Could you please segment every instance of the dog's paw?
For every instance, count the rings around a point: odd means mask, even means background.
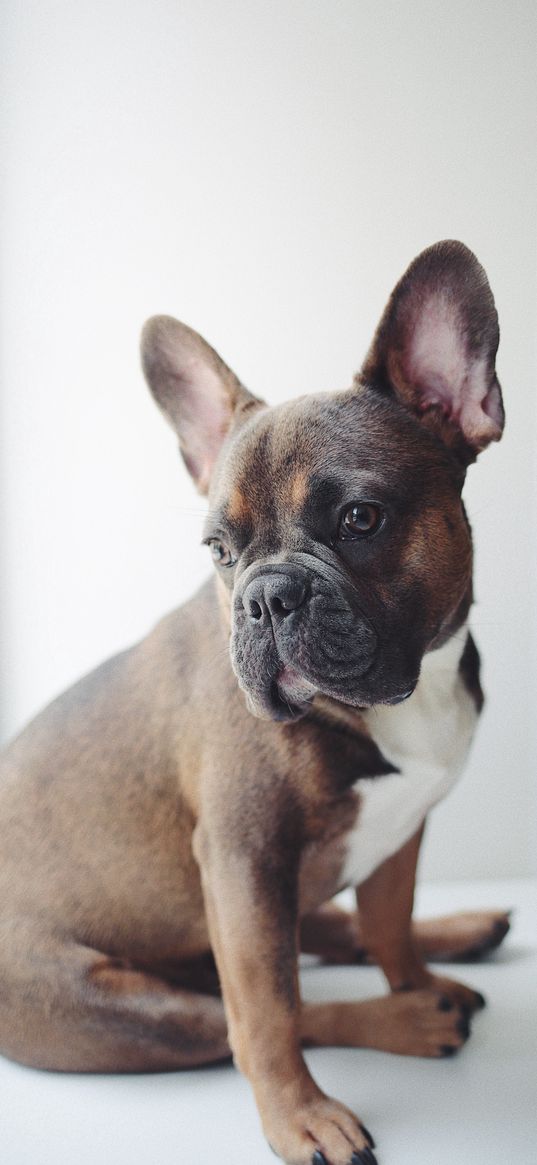
[[[436,1058],[453,1055],[463,1046],[470,1034],[469,1009],[459,1005],[445,993],[428,987],[424,987],[400,992],[369,1001],[367,1007],[358,1005],[356,1014],[357,1022],[355,1046],[365,1046],[400,1055]],[[353,1019],[351,1010],[348,1019],[348,1029],[352,1033]]]
[[[289,1165],[378,1165],[373,1149],[374,1143],[370,1134],[353,1113],[344,1106],[319,1093],[314,1099],[298,1106],[289,1118],[284,1121],[281,1111],[276,1115],[273,1133],[265,1121],[265,1129],[271,1149]]]
[[[447,998],[450,1002],[470,1015],[486,1006],[486,1001],[483,995],[472,988],[458,981],[445,977],[429,973],[427,985],[427,989],[435,991]]]
[[[463,962],[479,960],[498,948],[509,931],[511,912],[499,910],[466,911],[434,919],[414,921],[413,926],[414,935],[425,961],[451,962]]]

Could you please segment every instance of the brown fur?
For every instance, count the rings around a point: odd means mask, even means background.
[[[9,747],[1,762],[0,799],[0,1047],[5,1054],[33,1066],[72,1071],[154,1071],[211,1063],[233,1054],[254,1088],[266,1135],[281,1157],[298,1165],[321,1159],[331,1165],[374,1164],[369,1135],[354,1115],[318,1090],[301,1055],[300,1043],[364,1046],[406,1054],[441,1056],[461,1047],[468,1034],[468,1014],[481,1004],[477,992],[427,971],[422,958],[427,947],[410,923],[420,832],[377,868],[359,889],[360,921],[333,915],[325,905],[342,886],[346,840],[361,811],[355,781],[395,772],[364,723],[361,706],[400,697],[407,671],[463,624],[471,599],[471,539],[460,498],[465,463],[471,458],[468,433],[444,441],[418,422],[399,384],[388,384],[382,345],[393,326],[392,307],[378,333],[363,376],[349,392],[306,397],[271,411],[245,390],[210,347],[185,326],[160,316],[145,331],[144,366],[155,396],[178,434],[182,454],[202,493],[210,489],[206,535],[228,538],[236,567],[222,571],[185,606],[163,619],[146,639],[93,672],[47,708]],[[229,645],[248,609],[236,597],[259,564],[282,580],[308,565],[321,625],[314,647],[322,655],[328,630],[333,635],[318,691],[300,719],[282,699],[281,720],[251,716],[230,661]],[[363,1003],[301,1006],[297,965],[301,923],[304,946],[323,955],[378,959],[393,994]],[[390,515],[391,537],[361,547],[337,538],[340,508],[368,489],[380,490]],[[429,946],[439,951],[444,935],[452,956],[493,942],[499,917],[476,917],[428,931]],[[329,670],[341,641],[357,675],[356,690],[331,688]],[[481,701],[476,650],[469,644],[460,665],[471,699]],[[374,641],[372,626],[383,628],[363,689],[360,652]],[[262,666],[253,654],[238,679],[248,694]],[[429,255],[424,270],[437,270]]]

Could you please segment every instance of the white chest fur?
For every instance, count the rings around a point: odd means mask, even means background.
[[[399,773],[383,777],[359,779],[354,786],[360,797],[360,809],[356,825],[348,839],[348,848],[344,871],[344,884],[357,885],[388,857],[397,851],[417,830],[430,808],[448,792],[460,774],[471,742],[477,718],[476,706],[459,673],[459,664],[467,637],[466,626],[441,648],[424,657],[419,683],[414,693],[406,702],[392,707],[380,706],[366,712],[367,727],[383,755],[397,767]]]

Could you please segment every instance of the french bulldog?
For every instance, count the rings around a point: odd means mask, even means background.
[[[504,412],[494,364],[499,335],[494,301],[483,268],[464,244],[447,240],[424,250],[405,272],[389,301],[361,371],[346,390],[309,395],[271,408],[249,392],[200,335],[168,316],[150,319],[142,335],[142,363],[152,394],[176,433],[186,466],[209,505],[203,533],[216,571],[192,600],[163,619],[144,641],[102,665],[43,711],[4,752],[0,790],[0,1048],[6,1056],[36,1067],[62,1071],[133,1072],[188,1068],[232,1057],[251,1082],[268,1143],[288,1165],[374,1165],[373,1139],[359,1118],[316,1086],[301,1052],[304,1045],[343,1045],[433,1057],[453,1054],[466,1042],[471,1014],[485,1002],[474,989],[428,970],[427,959],[476,955],[500,943],[509,923],[501,912],[468,914],[419,924],[411,922],[416,866],[426,815],[451,787],[463,766],[482,704],[478,654],[467,625],[472,599],[472,541],[461,493],[468,465],[503,432]],[[301,1003],[297,968],[300,949],[332,961],[377,960],[391,991],[377,1000],[324,1004]],[[357,889],[357,912],[345,913],[330,901],[344,886]]]

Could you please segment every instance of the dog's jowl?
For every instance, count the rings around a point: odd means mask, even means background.
[[[478,654],[467,626],[472,599],[472,542],[460,494],[468,466],[503,430],[503,406],[494,367],[499,325],[484,270],[463,244],[443,241],[415,259],[390,298],[362,370],[347,390],[306,396],[272,409],[249,392],[198,333],[166,316],[149,320],[142,339],[143,368],[153,395],[176,432],[184,462],[209,505],[203,535],[214,563],[213,577],[188,604],[164,618],[143,642],[101,666],[46,709],[4,753],[0,791],[0,1047],[4,1054],[34,1067],[73,1071],[119,1072],[186,1068],[233,1057],[252,1085],[268,1142],[291,1165],[374,1163],[372,1139],[356,1115],[318,1089],[302,1057],[302,1045],[340,1044],[429,1057],[451,1055],[465,1043],[472,1014],[484,1001],[470,987],[427,970],[431,958],[478,954],[501,941],[508,924],[501,914],[470,914],[419,925],[411,922],[416,863],[426,814],[453,783],[464,763],[482,701]],[[378,960],[391,990],[379,999],[343,1004],[301,1004],[297,968],[300,948],[331,961]],[[357,911],[347,915],[329,902],[344,885],[357,888]]]

